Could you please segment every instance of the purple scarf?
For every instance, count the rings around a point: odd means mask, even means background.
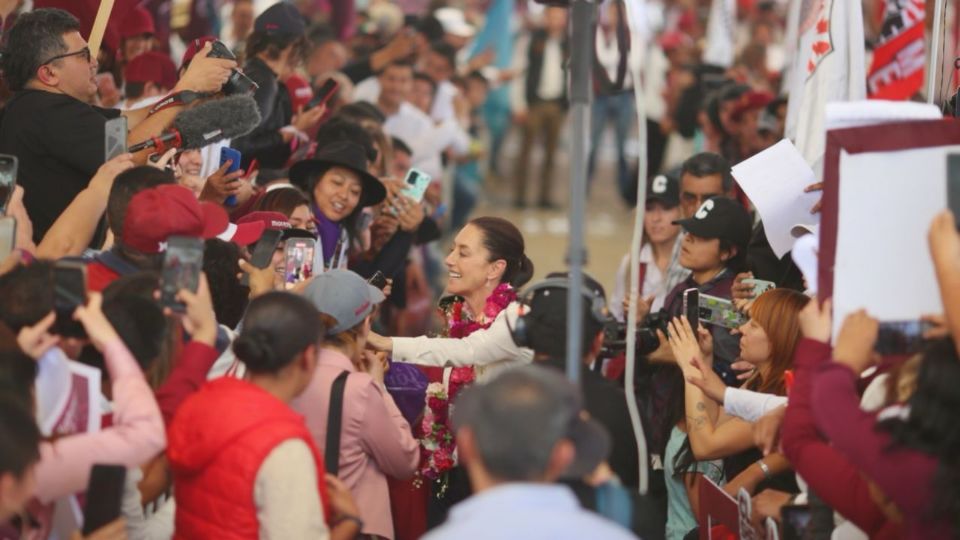
[[[324,262],[327,263],[332,260],[341,234],[341,224],[332,221],[328,218],[314,205],[313,210],[318,226],[318,234],[322,245],[323,257]]]

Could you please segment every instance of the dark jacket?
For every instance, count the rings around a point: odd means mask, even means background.
[[[293,117],[292,105],[285,85],[279,81],[276,74],[259,58],[254,57],[248,60],[243,69],[244,73],[260,86],[253,95],[261,115],[261,122],[251,133],[233,140],[231,146],[242,153],[242,168],[246,169],[253,159],[257,159],[261,169],[283,169],[291,154],[290,144],[284,142],[279,130],[290,124]]]
[[[638,450],[633,427],[628,411],[625,392],[618,386],[598,373],[584,368],[581,372],[581,385],[584,407],[591,416],[606,428],[611,436],[611,451],[608,461],[611,468],[625,486],[634,487],[639,486],[639,477]],[[544,366],[561,370],[565,369],[565,359],[556,360],[552,359],[543,362]]]

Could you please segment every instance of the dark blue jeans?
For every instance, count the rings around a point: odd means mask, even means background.
[[[618,166],[617,171],[617,183],[621,196],[627,199],[630,193],[636,193],[632,188],[637,179],[630,175],[629,168],[625,154],[625,146],[628,133],[636,121],[634,94],[630,91],[614,94],[595,97],[592,107],[591,116],[591,145],[588,164],[588,178],[592,184],[595,162],[595,158],[605,127],[612,120],[615,130],[615,136]]]

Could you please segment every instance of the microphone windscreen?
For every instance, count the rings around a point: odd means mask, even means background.
[[[237,95],[209,101],[182,112],[175,117],[172,127],[180,133],[183,141],[181,149],[197,149],[221,140],[237,138],[250,132],[259,125],[261,118],[259,110],[253,97],[246,95]]]

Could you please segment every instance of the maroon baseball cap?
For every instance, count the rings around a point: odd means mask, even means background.
[[[220,206],[210,203],[198,202],[192,191],[179,185],[167,184],[144,190],[134,195],[127,208],[122,230],[122,243],[127,246],[143,253],[153,254],[162,252],[165,248],[164,244],[170,236],[187,236],[207,239],[215,237],[227,228],[229,221],[227,214]]]
[[[147,9],[138,5],[131,10],[124,18],[120,28],[120,37],[124,39],[143,35],[147,34],[152,35],[156,33],[153,17]]]
[[[265,230],[270,229],[283,231],[292,227],[287,218],[284,214],[277,212],[258,211],[245,215],[235,223],[228,223],[227,229],[217,236],[221,240],[232,242],[240,246],[250,245],[258,241]]]
[[[173,89],[177,81],[176,69],[172,61],[167,55],[152,51],[148,51],[137,56],[128,63],[124,70],[124,78],[125,82],[142,83],[151,82],[165,89]]]

